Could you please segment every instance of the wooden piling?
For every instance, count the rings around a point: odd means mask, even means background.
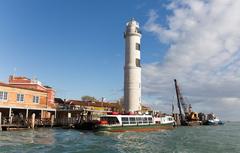
[[[178,126],[182,125],[181,124],[179,114],[175,113],[173,115],[175,121],[175,125]]]
[[[31,124],[31,128],[34,129],[35,123],[35,112],[34,114],[33,112],[32,116],[31,120],[32,118]]]
[[[0,111],[0,131],[2,131],[2,113]]]
[[[55,115],[51,115],[51,129],[53,127],[54,123]]]

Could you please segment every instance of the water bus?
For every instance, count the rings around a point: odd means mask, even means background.
[[[173,128],[174,120],[172,116],[156,117],[151,116],[153,115],[125,115],[114,113],[106,115],[100,117],[100,120],[97,126],[96,130],[99,131],[119,132],[132,131],[137,131],[141,132],[152,131],[167,129],[169,129]]]

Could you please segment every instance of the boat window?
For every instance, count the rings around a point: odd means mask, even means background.
[[[137,119],[137,123],[140,124],[142,124],[142,118],[140,117],[135,118]]]
[[[134,117],[130,117],[130,124],[136,124],[136,118]]]
[[[143,119],[143,123],[148,123],[147,117],[144,117]]]
[[[152,117],[148,117],[148,119],[149,123],[153,123]]]
[[[119,119],[118,121],[117,117],[101,117],[100,120],[103,121],[103,120],[108,122],[108,124],[119,124]]]
[[[128,117],[122,117],[122,124],[129,124],[129,121]]]
[[[128,117],[122,117],[122,121],[128,121]]]

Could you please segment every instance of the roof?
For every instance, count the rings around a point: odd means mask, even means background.
[[[54,98],[54,103],[63,104],[64,104],[65,101],[60,98]]]
[[[47,88],[52,89],[52,87],[46,85],[43,87]]]
[[[2,86],[14,88],[28,90],[35,91],[47,93],[46,91],[36,89],[32,89],[28,88],[15,86],[14,84],[8,84],[0,82],[0,86]]]
[[[86,101],[74,100],[69,100],[65,102],[65,104],[72,105],[88,106],[101,107],[115,107],[120,105],[118,103],[104,102],[95,101],[97,102]]]

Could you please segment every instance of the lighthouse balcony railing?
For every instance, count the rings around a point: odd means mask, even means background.
[[[137,33],[142,34],[141,29],[140,31],[137,27],[135,30],[136,31],[129,29],[126,31],[129,33],[135,33],[133,32]],[[127,32],[123,33],[126,34],[126,33]]]

